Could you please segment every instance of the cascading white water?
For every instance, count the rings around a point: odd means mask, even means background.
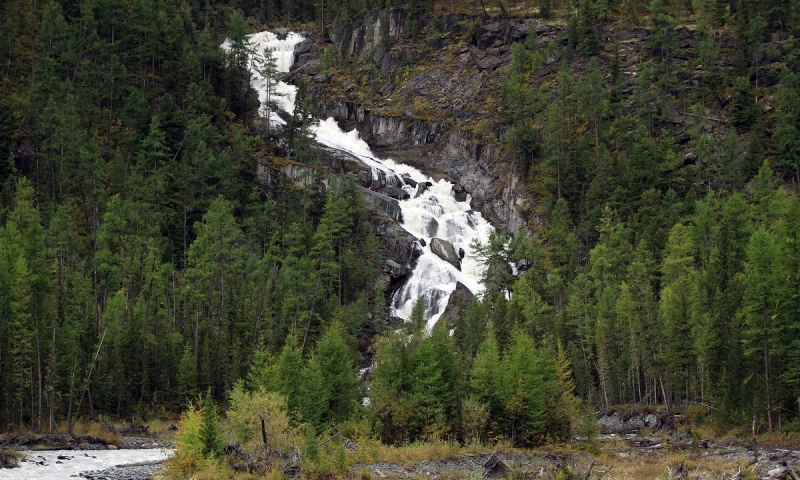
[[[437,322],[459,281],[477,296],[485,289],[481,281],[484,268],[481,262],[473,256],[470,245],[473,240],[486,244],[493,228],[479,213],[471,209],[469,196],[465,202],[458,202],[453,193],[453,184],[444,180],[435,181],[415,168],[386,159],[377,159],[368,146],[358,135],[357,131],[343,132],[333,118],[318,122],[312,129],[318,143],[349,153],[371,168],[373,179],[392,186],[402,188],[409,193],[410,199],[399,201],[403,218],[403,227],[410,233],[420,239],[421,254],[409,279],[395,294],[392,300],[392,314],[406,320],[410,318],[414,304],[421,298],[425,308],[424,316],[429,330]],[[293,52],[295,45],[303,40],[302,36],[291,32],[283,41],[271,32],[262,32],[249,36],[251,48],[260,53],[269,48],[274,54],[279,72],[289,72],[294,59]],[[463,251],[460,270],[431,251],[430,247],[433,237],[450,242],[456,252]],[[282,93],[275,105],[288,113],[293,113],[296,88],[279,81],[278,91]],[[263,113],[266,99],[265,81],[259,74],[254,74],[251,84],[258,91]],[[269,116],[271,124],[284,124],[283,120],[274,113]],[[413,183],[427,187],[419,194]]]
[[[248,36],[249,47],[255,55],[251,56],[251,85],[258,92],[261,105],[260,112],[263,116],[266,112],[267,94],[267,80],[257,70],[256,63],[264,54],[266,50],[270,51],[275,61],[277,72],[288,72],[294,62],[294,47],[305,39],[302,35],[294,32],[288,33],[284,39],[280,39],[275,33],[266,31],[253,34]],[[270,100],[282,111],[293,114],[297,88],[280,81],[275,84]],[[284,125],[285,122],[274,109],[270,109],[270,125]],[[220,47],[228,51],[230,46],[227,39]]]

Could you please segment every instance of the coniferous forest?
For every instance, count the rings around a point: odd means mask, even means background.
[[[187,428],[197,428],[215,401],[242,433],[253,425],[246,412],[271,412],[275,428],[302,427],[307,437],[346,428],[392,445],[434,439],[504,441],[520,447],[570,439],[592,422],[593,412],[628,403],[696,413],[717,428],[763,432],[800,430],[800,4],[795,0],[648,0],[373,2],[360,0],[286,1],[3,0],[0,4],[0,430],[54,431],[84,419],[177,414],[192,402]],[[426,333],[420,310],[403,326],[390,319],[382,253],[372,212],[352,177],[328,174],[307,129],[315,117],[312,92],[301,86],[294,115],[278,130],[265,129],[256,94],[249,86],[252,52],[246,48],[246,34],[281,26],[307,31],[321,43],[336,35],[335,26],[390,7],[420,21],[386,42],[421,46],[426,53],[382,81],[401,83],[427,67],[448,27],[435,19],[457,10],[468,25],[456,34],[463,44],[473,43],[479,22],[531,15],[560,27],[555,42],[514,42],[509,63],[495,70],[491,116],[464,129],[504,152],[531,202],[523,229],[499,232],[479,250],[487,265],[485,294],[459,310],[452,333],[445,323]],[[325,48],[324,68],[366,92],[375,80],[376,67]],[[633,77],[615,54],[614,31],[645,32]],[[281,173],[287,165],[302,165],[317,173],[300,186]],[[221,448],[215,434],[197,430],[209,455]],[[356,372],[371,365],[366,384]],[[226,52],[218,47],[227,37],[234,47]]]

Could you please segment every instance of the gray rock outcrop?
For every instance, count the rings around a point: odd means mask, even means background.
[[[430,244],[431,251],[443,260],[451,264],[460,270],[461,268],[461,259],[451,243],[449,241],[437,238],[432,238]]]
[[[466,311],[474,296],[470,290],[462,283],[458,282],[455,289],[451,295],[445,308],[444,312],[440,317],[439,322],[447,322],[448,328],[453,329],[458,329],[462,324],[461,320],[465,317]]]

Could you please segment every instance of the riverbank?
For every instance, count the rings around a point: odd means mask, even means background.
[[[86,451],[128,449],[170,449],[175,447],[171,441],[152,437],[128,436],[115,436],[111,438],[103,438],[89,435],[45,434],[16,433],[0,437],[0,450],[23,451],[75,450]]]
[[[171,455],[174,448],[172,441],[155,437],[108,435],[99,436],[83,435],[14,433],[0,437],[0,480],[18,480],[36,478],[40,480],[65,478],[73,476],[96,480],[148,480],[163,466],[163,462]]]

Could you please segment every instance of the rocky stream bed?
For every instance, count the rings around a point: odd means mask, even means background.
[[[164,460],[170,456],[174,447],[172,442],[148,437],[128,436],[120,437],[118,444],[107,444],[104,440],[88,436],[18,434],[7,438],[0,445],[0,480],[36,479],[43,480],[79,477],[95,480],[148,480],[158,470],[162,468]]]

